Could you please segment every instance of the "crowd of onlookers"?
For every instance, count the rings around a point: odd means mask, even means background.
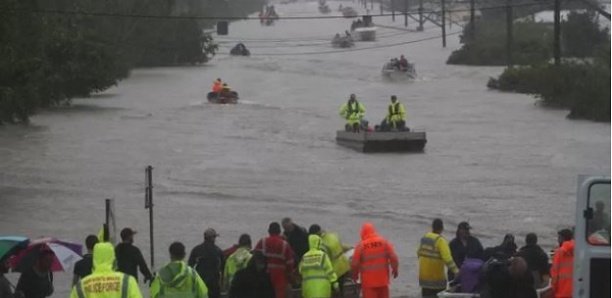
[[[103,274],[120,272],[134,279],[115,284],[137,284],[140,271],[144,281],[151,286],[151,297],[165,297],[165,292],[187,287],[194,297],[219,298],[224,291],[232,298],[285,297],[290,288],[313,287],[314,283],[304,284],[310,278],[304,268],[309,268],[307,257],[320,256],[321,268],[328,268],[323,286],[338,292],[349,279],[361,282],[364,297],[388,297],[389,271],[394,278],[398,276],[398,262],[392,245],[376,233],[372,224],[366,223],[362,229],[361,240],[355,248],[353,259],[349,260],[345,253],[352,248],[342,244],[337,234],[325,231],[316,223],[307,230],[286,217],[281,223],[272,222],[268,228],[269,236],[261,239],[254,246],[248,233],[241,235],[237,244],[223,250],[215,243],[218,233],[210,227],[204,231],[204,241],[193,248],[188,256],[184,245],[178,241],[169,246],[170,262],[154,275],[148,267],[141,252],[133,243],[136,232],[126,227],[120,232],[121,242],[114,247],[99,245],[98,236],[88,235],[85,241],[87,252],[74,266],[73,297],[81,298],[80,291],[87,291],[88,279],[105,263],[116,261],[116,266]],[[441,234],[445,230],[441,219],[435,219],[432,224],[432,231],[424,235],[418,248],[419,264],[419,281],[423,297],[434,297],[442,291],[466,293],[479,293],[480,297],[503,298],[525,298],[538,297],[536,290],[552,286],[554,297],[565,297],[569,288],[571,297],[571,271],[567,271],[573,260],[573,232],[567,228],[558,232],[559,247],[555,253],[555,258],[551,263],[548,255],[538,244],[538,236],[532,232],[525,236],[525,245],[519,248],[512,234],[506,234],[499,245],[484,248],[478,238],[471,234],[472,228],[468,222],[459,223],[454,238],[448,243]],[[52,251],[43,251],[31,269],[22,273],[14,291],[4,276],[8,268],[5,263],[0,278],[0,298],[14,297],[43,298],[53,294],[53,277],[51,270]],[[372,279],[368,274],[374,274],[379,281],[382,274],[386,276],[381,284],[372,285]],[[383,292],[365,290],[383,287]],[[373,273],[367,270],[379,270]]]

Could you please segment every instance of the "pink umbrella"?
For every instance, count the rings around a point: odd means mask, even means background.
[[[41,252],[46,251],[51,251],[54,256],[50,271],[65,271],[73,266],[78,261],[82,258],[82,245],[63,241],[54,238],[46,237],[31,241],[27,247],[11,259],[11,266],[15,271],[22,272],[31,267],[36,263]]]

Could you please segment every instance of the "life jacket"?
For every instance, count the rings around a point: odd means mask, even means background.
[[[393,116],[394,115],[399,115],[400,113],[400,105],[399,101],[394,104],[393,103],[389,105],[389,115]]]
[[[350,101],[348,102],[347,103],[347,109],[348,115],[357,114],[360,112],[360,104],[356,99],[353,104],[355,106],[351,105]]]

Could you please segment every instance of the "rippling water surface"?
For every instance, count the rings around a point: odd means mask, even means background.
[[[189,249],[200,242],[204,228],[213,226],[222,236],[217,240],[223,248],[235,243],[242,232],[250,233],[255,240],[265,235],[268,223],[289,216],[306,228],[313,222],[340,233],[345,243],[356,243],[361,225],[365,220],[374,222],[381,234],[393,242],[400,257],[400,278],[391,285],[394,295],[417,295],[416,245],[434,217],[445,219],[447,239],[452,237],[457,223],[468,219],[485,246],[496,245],[507,231],[517,234],[521,246],[523,235],[534,230],[547,250],[556,242],[556,228],[572,224],[577,174],[610,174],[610,124],[565,120],[566,111],[544,109],[535,105],[532,97],[486,90],[486,79],[502,72],[500,67],[445,66],[446,57],[459,46],[457,35],[450,36],[445,50],[438,39],[391,47],[387,45],[438,36],[440,31],[428,23],[425,32],[408,33],[381,27],[378,42],[357,44],[356,49],[381,46],[377,49],[317,55],[307,53],[332,50],[328,42],[335,33],[348,29],[351,19],[280,21],[269,27],[261,27],[258,21],[243,21],[230,24],[230,35],[219,39],[223,53],[237,41],[243,41],[254,55],[248,58],[219,55],[205,66],[144,69],[134,70],[131,77],[108,91],[89,99],[77,100],[72,107],[51,109],[33,118],[31,127],[0,127],[0,234],[51,235],[80,242],[90,233],[96,233],[104,218],[104,198],[115,198],[118,227],[130,226],[140,231],[135,241],[149,259],[148,212],[143,207],[144,167],[154,165],[156,266],[167,262],[166,250],[171,241],[182,240]],[[338,106],[354,92],[367,108],[367,118],[376,123],[384,116],[390,95],[395,93],[406,106],[409,126],[427,131],[428,141],[424,154],[362,154],[335,145],[335,130],[344,124],[337,115]],[[402,53],[415,62],[419,77],[415,82],[393,83],[383,81],[379,72],[384,61]],[[227,106],[207,104],[204,97],[212,81],[220,76],[241,94],[241,104]],[[316,2],[276,6],[281,16],[318,15]],[[57,274],[55,298],[68,296],[70,274]],[[380,19],[374,21],[401,27],[400,17],[395,23]],[[460,30],[455,26],[449,32]]]

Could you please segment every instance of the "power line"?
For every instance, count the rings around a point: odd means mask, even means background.
[[[374,49],[387,48],[404,45],[427,41],[437,39],[442,37],[442,34],[437,36],[429,37],[420,39],[402,42],[397,43],[374,46],[367,47],[361,48],[352,48],[341,50],[314,51],[310,52],[281,53],[251,53],[251,56],[297,56],[312,55],[331,54],[351,52],[362,51]],[[445,35],[449,36],[456,35],[462,33],[462,31],[459,31],[451,33]],[[216,55],[230,55],[228,54],[218,54]]]
[[[171,20],[224,20],[228,21],[237,20],[260,20],[260,17],[220,16],[183,16],[134,14],[99,12],[94,12],[75,10],[62,10],[40,9],[29,10],[25,9],[11,9],[0,12],[0,14],[8,14],[13,15],[26,13],[39,14],[80,15],[95,17],[128,18],[162,19]],[[366,16],[370,16],[374,18],[387,17],[395,15],[391,13],[384,14],[358,15],[354,17],[334,16],[279,16],[277,20],[310,20],[333,19],[352,19]],[[530,3],[514,4],[509,6],[515,8],[520,7],[541,6],[553,4],[552,3],[544,3]],[[500,5],[498,6],[484,7],[476,8],[479,10],[490,10],[507,8],[509,5]],[[463,12],[468,12],[471,10],[465,7],[464,9],[446,10],[446,13]],[[431,10],[427,11],[422,11],[422,13],[427,14],[441,13],[441,10]],[[420,13],[418,10],[407,11],[408,14]]]

